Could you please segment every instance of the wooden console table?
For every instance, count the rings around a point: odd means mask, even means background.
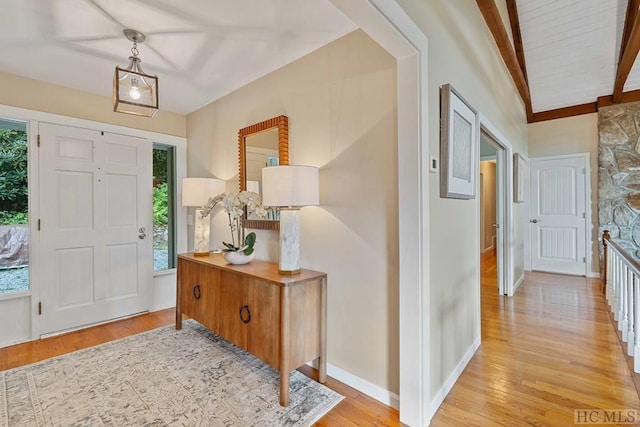
[[[323,273],[304,269],[297,275],[282,275],[278,273],[278,263],[254,260],[244,265],[232,265],[225,262],[221,253],[202,257],[187,253],[178,255],[176,318],[176,329],[182,329],[182,314],[189,316],[220,336],[251,353],[276,369],[280,371],[280,404],[286,407],[289,403],[290,372],[311,360],[318,359],[319,382],[326,383],[326,297],[327,275]]]

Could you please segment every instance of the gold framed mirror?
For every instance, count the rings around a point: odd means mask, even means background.
[[[249,190],[262,194],[261,173],[263,166],[289,165],[288,116],[281,115],[249,126],[239,130],[238,135],[239,159],[239,191]],[[249,217],[244,219],[246,228],[274,230],[279,230],[278,211],[270,210],[270,219],[260,219]]]

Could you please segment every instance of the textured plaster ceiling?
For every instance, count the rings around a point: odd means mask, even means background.
[[[129,0],[2,0],[0,16],[0,71],[6,72],[111,97],[115,65],[127,66],[132,44],[122,34],[123,28],[133,28],[146,34],[148,41],[138,46],[144,72],[159,76],[160,109],[187,114],[240,87],[285,65],[354,30],[356,26],[327,0]]]

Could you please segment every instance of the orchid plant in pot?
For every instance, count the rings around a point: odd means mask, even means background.
[[[220,248],[223,253],[226,261],[233,264],[244,264],[252,260],[255,256],[254,247],[256,240],[256,235],[254,232],[246,233],[243,219],[245,215],[255,214],[261,218],[267,217],[267,211],[262,205],[261,198],[259,194],[249,191],[242,191],[239,193],[224,193],[210,199],[202,212],[203,217],[208,215],[216,205],[221,203],[228,217],[228,223],[231,234],[231,242],[223,242]]]

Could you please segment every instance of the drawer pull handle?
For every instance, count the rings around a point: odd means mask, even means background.
[[[201,290],[200,285],[196,285],[193,289],[193,294],[195,298],[195,299],[199,300],[201,297]]]
[[[248,305],[245,305],[240,308],[240,317],[243,323],[247,324],[250,322],[251,318],[251,313]],[[246,316],[245,314],[246,311]]]

